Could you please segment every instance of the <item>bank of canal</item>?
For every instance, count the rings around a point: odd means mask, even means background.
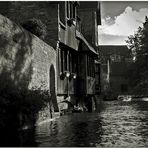
[[[66,147],[77,146],[75,147],[84,146],[98,146],[105,147],[110,146],[108,147],[133,146],[137,147],[142,146],[148,146],[148,102],[127,102],[109,101],[111,102],[105,101],[102,105],[100,112],[94,113],[77,113],[63,116],[51,122],[45,123],[39,126],[34,130],[24,132],[19,135],[19,139],[16,143],[16,146],[48,146],[52,147],[56,146],[61,147]],[[13,145],[15,145],[15,140],[12,136],[10,142],[13,138]],[[7,139],[8,144],[9,139]]]

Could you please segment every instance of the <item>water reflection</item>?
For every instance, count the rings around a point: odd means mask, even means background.
[[[146,142],[148,141],[146,137],[148,136],[147,132],[148,128],[145,126],[143,125],[147,124],[148,104],[147,102],[112,102],[112,105],[106,104],[106,110],[102,112],[101,116],[103,117],[103,121],[104,123],[102,127],[104,130],[104,132],[102,136],[102,141],[99,145],[106,146],[147,146],[148,143]]]
[[[101,126],[99,117],[95,114],[87,113],[83,113],[81,114],[75,114],[68,116],[64,116],[59,119],[56,121],[49,124],[51,125],[45,124],[44,125],[44,126],[39,127],[36,132],[37,134],[36,139],[40,144],[40,146],[83,146],[95,146],[95,141],[96,143],[97,139],[102,139],[100,138],[101,132]],[[42,137],[42,135],[44,138],[44,143]],[[95,119],[92,118],[96,115]],[[100,129],[97,131],[96,133],[96,129]],[[47,127],[50,126],[50,128]],[[95,137],[94,135],[95,132]]]
[[[20,138],[12,142],[14,142],[12,146],[46,146],[55,147],[53,146],[62,147],[66,147],[77,146],[75,147],[84,146],[88,147],[91,146],[113,147],[128,146],[126,147],[133,146],[139,147],[141,146],[148,147],[148,138],[147,140],[148,134],[148,102],[123,102],[113,101],[111,102],[104,102],[103,106],[100,112],[96,113],[78,113],[70,115],[63,116],[55,121],[49,122],[37,127],[35,130],[22,133],[18,136]],[[6,141],[9,141],[8,136]],[[12,140],[14,137],[11,136]],[[18,143],[19,140],[19,145]]]

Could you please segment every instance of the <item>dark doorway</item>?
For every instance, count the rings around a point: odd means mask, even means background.
[[[50,87],[51,101],[53,105],[54,109],[54,112],[59,112],[57,101],[55,89],[55,70],[53,65],[51,65],[50,70]]]

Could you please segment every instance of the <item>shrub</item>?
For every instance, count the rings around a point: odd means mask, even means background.
[[[6,89],[0,92],[0,128],[8,128],[6,127],[13,128],[21,128],[25,125],[34,126],[39,111],[46,106],[49,100],[49,98],[48,91],[36,90],[19,90],[15,88],[14,90],[7,88]],[[20,114],[22,119],[19,118]]]
[[[42,24],[44,23],[40,20],[35,18],[31,18],[33,19],[30,19],[22,24],[23,27],[27,30],[39,37],[39,38],[44,39],[46,35],[47,30],[45,29],[47,28],[45,24]]]

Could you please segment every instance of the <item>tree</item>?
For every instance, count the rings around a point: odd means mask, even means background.
[[[47,33],[46,28],[47,28],[45,24],[42,24],[44,23],[40,20],[35,18],[31,18],[33,19],[30,19],[22,24],[23,27],[27,30],[39,37],[39,38],[44,39],[46,35],[46,31]]]
[[[127,41],[126,41],[130,51],[133,57],[134,62],[129,66],[129,69],[128,74],[130,83],[129,83],[132,87],[134,91],[134,92],[139,93],[144,93],[148,92],[148,87],[144,87],[144,86],[148,86],[148,19],[146,16],[145,18],[145,22],[143,23],[143,27],[139,27],[137,31],[134,35],[131,35],[129,36]]]
[[[132,55],[135,60],[137,55],[141,49],[141,41],[142,33],[142,29],[143,28],[139,27],[137,32],[133,35],[131,35],[129,36],[127,41],[126,41],[130,50],[131,50]]]

